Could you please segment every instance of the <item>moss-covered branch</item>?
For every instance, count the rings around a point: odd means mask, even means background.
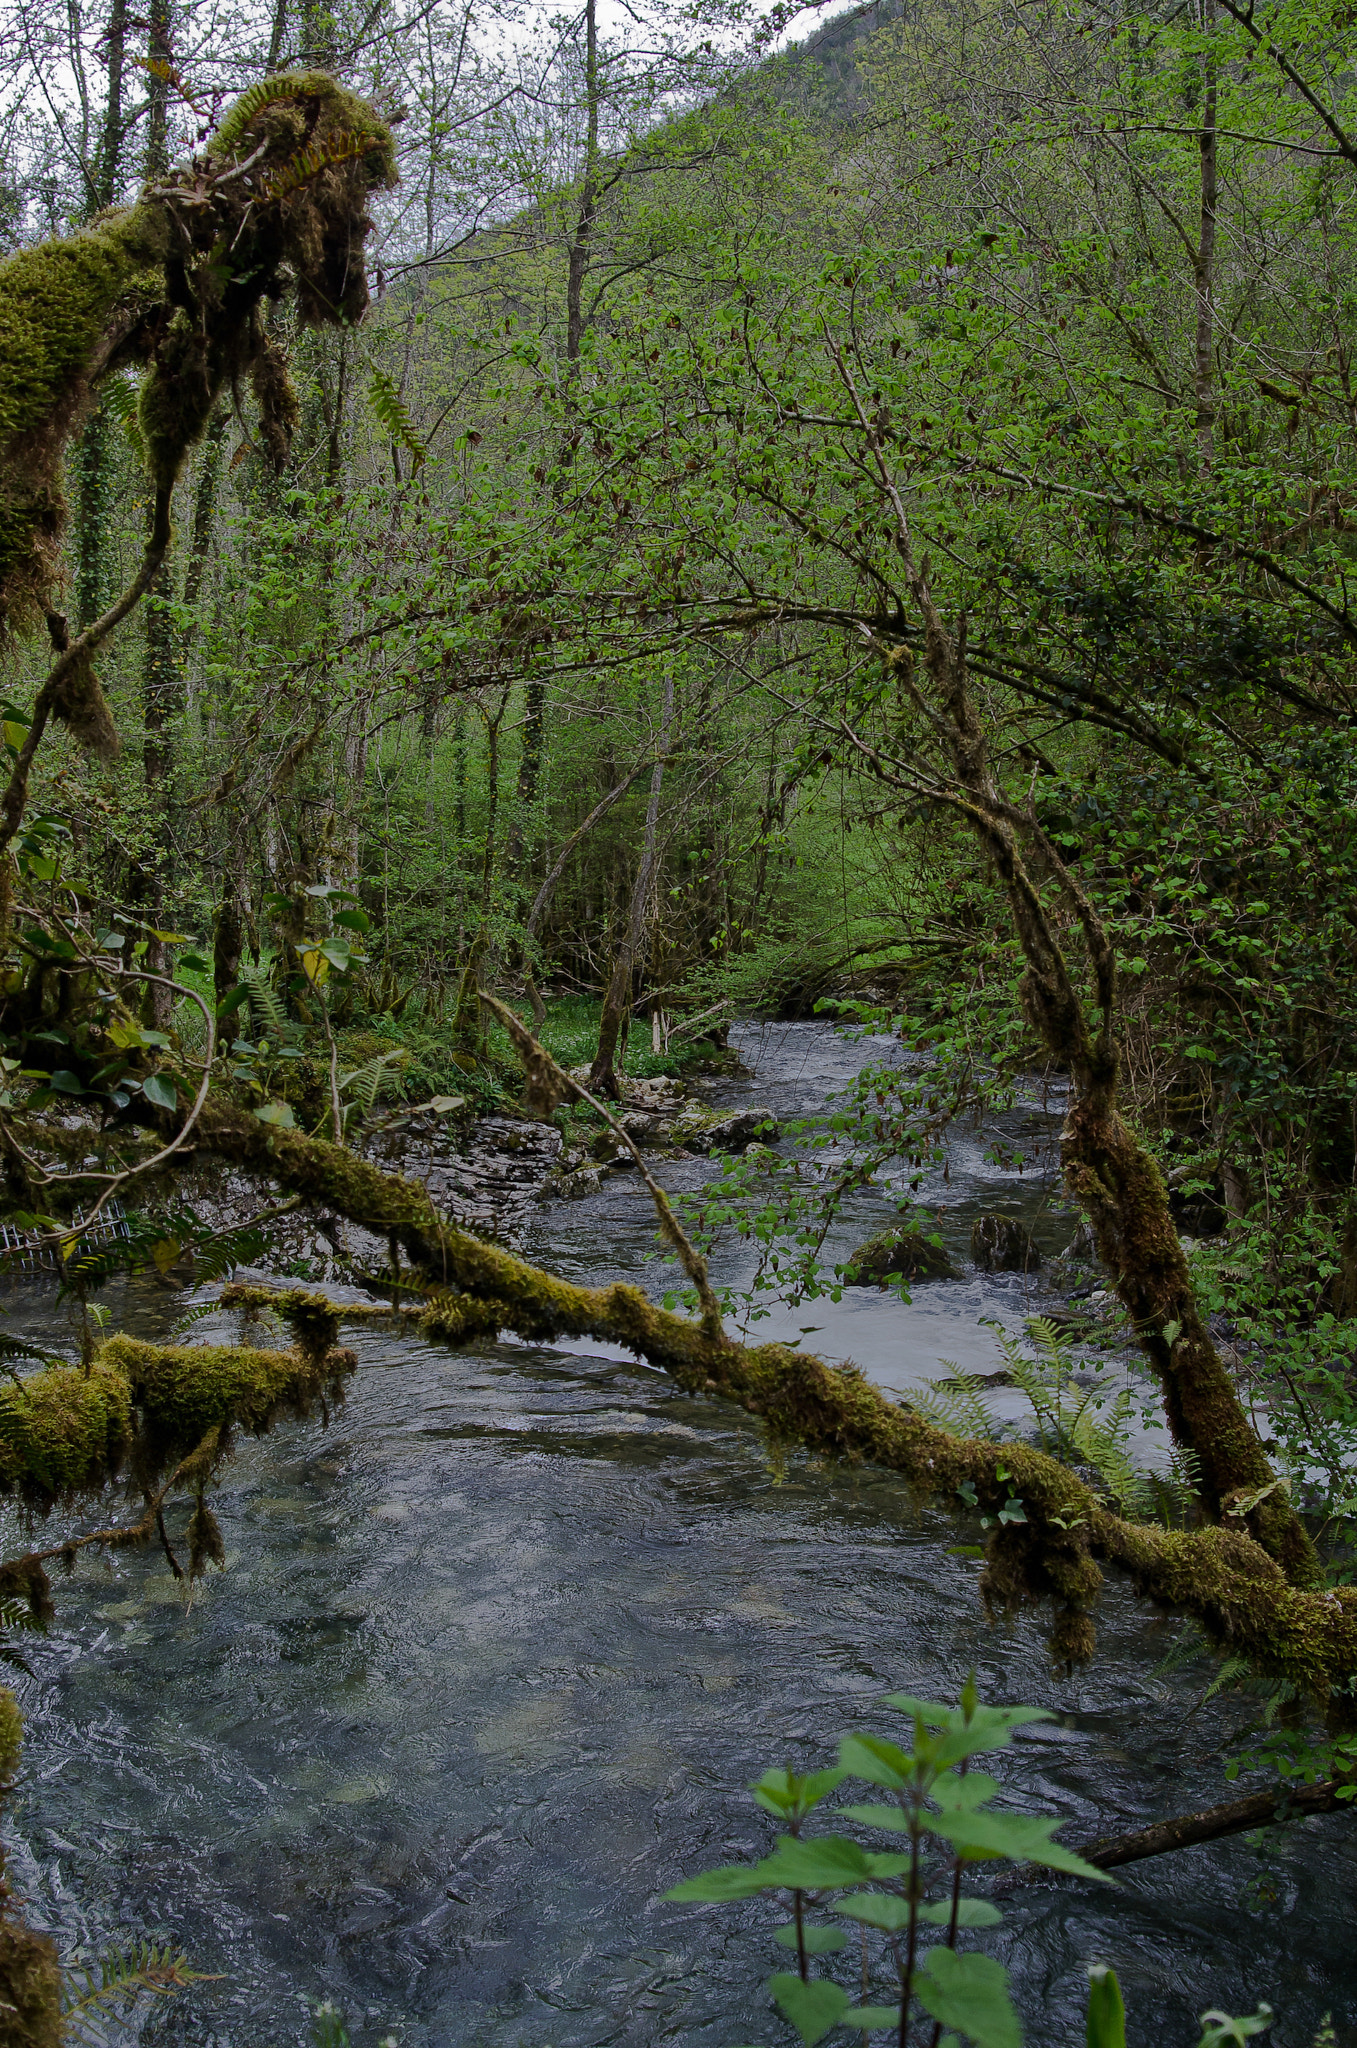
[[[594,1290],[564,1281],[443,1221],[424,1189],[318,1139],[268,1125],[229,1105],[210,1102],[200,1127],[205,1142],[234,1159],[271,1173],[287,1187],[392,1240],[435,1286],[484,1305],[485,1319],[530,1340],[573,1335],[618,1343],[666,1371],[690,1392],[724,1396],[760,1418],[776,1438],[827,1455],[876,1464],[901,1474],[916,1491],[954,1505],[963,1500],[994,1517],[1015,1496],[1022,1500],[1027,1523],[1001,1525],[990,1540],[984,1583],[988,1599],[1003,1604],[1050,1598],[1058,1604],[1053,1647],[1064,1659],[1087,1657],[1094,1644],[1092,1610],[1101,1586],[1100,1559],[1127,1570],[1143,1594],[1194,1615],[1212,1642],[1322,1699],[1357,1666],[1357,1588],[1325,1593],[1296,1587],[1235,1515],[1224,1526],[1177,1532],[1133,1524],[1110,1512],[1074,1474],[1049,1456],[1026,1447],[952,1438],[907,1407],[894,1404],[857,1372],[778,1345],[743,1346],[655,1305],[637,1288],[621,1283]]]
[[[261,1433],[281,1414],[303,1414],[339,1395],[354,1362],[353,1353],[311,1344],[277,1352],[241,1346],[158,1345],[119,1335],[104,1344],[89,1368],[50,1367],[0,1391],[0,1492],[17,1495],[40,1511],[80,1494],[96,1491],[126,1467],[147,1484],[215,1432],[222,1448],[233,1425]]]

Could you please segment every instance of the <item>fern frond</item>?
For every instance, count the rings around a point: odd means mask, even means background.
[[[50,1368],[65,1365],[68,1361],[23,1340],[0,1334],[0,1369],[4,1369],[5,1362],[20,1360]]]
[[[100,2040],[103,2022],[113,2017],[118,2009],[146,1993],[156,1996],[170,1995],[199,1981],[218,1981],[190,1968],[185,1954],[144,1940],[124,1948],[112,1948],[93,1964],[77,1963],[69,1972],[63,2000],[63,2018],[66,2028],[89,2040]],[[77,1979],[85,1986],[77,1992]]]
[[[176,1341],[198,1323],[221,1312],[221,1305],[219,1299],[215,1298],[196,1304],[185,1312],[176,1322],[171,1333],[172,1339]]]
[[[953,1367],[950,1379],[927,1381],[928,1392],[911,1392],[912,1405],[930,1421],[951,1435],[959,1438],[996,1437],[1002,1426],[989,1408],[984,1384],[976,1377]]]
[[[402,1068],[409,1063],[409,1055],[405,1048],[397,1047],[375,1057],[361,1067],[340,1074],[340,1091],[365,1117],[371,1114],[377,1101],[399,1075]]]
[[[242,965],[239,971],[239,979],[247,991],[252,1021],[255,1027],[264,1029],[279,1041],[287,1041],[293,1029],[278,991],[262,968]]]
[[[388,374],[380,369],[374,369],[368,395],[372,411],[394,441],[400,443],[411,455],[417,469],[427,458],[427,449],[417,434],[408,409]]]
[[[365,156],[381,146],[379,138],[370,133],[351,133],[338,131],[317,144],[312,144],[301,150],[275,173],[264,189],[264,197],[272,202],[287,196],[331,167]]]
[[[234,104],[213,138],[212,148],[219,153],[232,149],[242,138],[251,121],[269,106],[291,98],[303,97],[316,91],[316,80],[304,74],[284,74],[260,81],[248,88]]]
[[[200,1284],[206,1284],[225,1276],[238,1266],[253,1264],[266,1249],[267,1237],[262,1227],[256,1224],[247,1224],[214,1235],[190,1246],[195,1276]]]

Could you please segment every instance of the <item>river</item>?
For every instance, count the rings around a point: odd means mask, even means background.
[[[683,1875],[766,1849],[772,1831],[742,1789],[768,1763],[823,1764],[843,1729],[890,1730],[887,1689],[953,1698],[972,1664],[987,1698],[1046,1705],[1056,1715],[997,1761],[1014,1799],[1069,1814],[1071,1843],[1226,1796],[1220,1747],[1251,1711],[1235,1694],[1199,1705],[1209,1663],[1155,1672],[1182,1629],[1111,1582],[1102,1601],[1096,1661],[1072,1677],[1051,1674],[1037,1616],[989,1625],[976,1596],[977,1565],[948,1551],[967,1532],[879,1473],[770,1462],[751,1419],[683,1396],[658,1372],[584,1344],[567,1351],[504,1342],[462,1354],[373,1328],[352,1337],[362,1361],[339,1414],[243,1442],[214,1496],[229,1562],[186,1610],[158,1554],[123,1555],[57,1582],[58,1623],[15,1680],[28,1720],[24,1777],[7,1823],[12,1884],[65,1949],[98,1953],[115,1933],[167,1937],[219,1980],[153,2006],[134,2038],[201,2048],[286,2048],[309,2039],[308,2009],[328,1995],[346,2012],[356,2048],[393,2033],[404,2048],[717,2048],[784,2040],[760,1984],[786,1957],[759,1932],[778,1918],[760,1905],[696,1909],[661,1902]],[[1134,2048],[1194,2048],[1198,2012],[1274,2004],[1277,2048],[1306,2048],[1326,2010],[1347,2042],[1357,2021],[1357,1958],[1351,1936],[1357,1837],[1342,1818],[1304,1825],[1265,1861],[1240,1840],[1131,1868],[1116,1889],[1043,1879],[1004,1895],[1005,1925],[985,1943],[1010,1965],[1031,2048],[1082,2043],[1085,1966],[1105,1960],[1121,1974]],[[1035,1305],[1027,1280],[976,1278],[918,1288],[911,1307],[871,1291],[790,1311],[815,1346],[901,1388],[954,1361],[992,1361],[991,1315],[1012,1327]],[[635,1175],[615,1175],[593,1197],[544,1209],[524,1250],[563,1273],[595,1281],[642,1272],[654,1229]],[[717,1100],[766,1102],[782,1116],[815,1106],[864,1054],[840,1034],[816,1024],[744,1029],[739,1040],[756,1077],[720,1086]],[[1000,1172],[966,1136],[953,1150],[942,1231],[961,1253],[977,1208],[1008,1205],[1054,1250],[1070,1232],[1037,1173]],[[1050,1139],[1051,1116],[1036,1099],[1012,1113],[1010,1136]],[[141,1291],[110,1305],[145,1328],[166,1317]],[[885,1217],[881,1198],[862,1197],[841,1249]]]

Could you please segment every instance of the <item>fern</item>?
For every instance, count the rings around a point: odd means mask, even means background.
[[[416,432],[407,406],[387,373],[375,367],[369,389],[369,403],[375,415],[391,437],[410,453],[417,469],[427,458],[427,450]]]
[[[94,1964],[76,1963],[68,1973],[68,1981],[63,1998],[63,2019],[66,2029],[87,2040],[102,2041],[105,2024],[118,2016],[118,2012],[143,1994],[170,1995],[200,1981],[219,1981],[190,1969],[186,1955],[144,1940],[124,1948],[112,1948]]]
[[[197,1240],[190,1246],[195,1276],[199,1284],[206,1284],[228,1275],[238,1265],[253,1263],[266,1248],[268,1240],[264,1229],[258,1224],[247,1224]]]
[[[247,89],[235,103],[213,138],[217,151],[231,150],[242,138],[246,129],[256,116],[270,106],[291,98],[301,97],[315,92],[315,79],[305,74],[286,74],[262,80]]]
[[[285,197],[333,166],[362,157],[380,146],[379,138],[370,133],[350,133],[339,131],[317,144],[310,145],[300,151],[275,173],[265,188],[264,197],[271,201]]]
[[[27,1599],[3,1593],[0,1597],[0,1637],[7,1637],[13,1632],[46,1633],[46,1624]],[[22,1671],[27,1676],[33,1676],[31,1668],[22,1653],[9,1641],[0,1639],[0,1662]]]
[[[409,1055],[405,1048],[397,1047],[375,1057],[363,1066],[340,1075],[340,1093],[366,1117],[371,1114],[378,1099],[392,1088],[404,1066],[409,1063]]]
[[[19,1360],[49,1368],[63,1365],[68,1361],[25,1341],[0,1333],[0,1370],[8,1370],[13,1378],[18,1376],[15,1366]]]
[[[281,997],[261,967],[242,966],[239,971],[240,982],[246,988],[253,1025],[270,1033],[278,1042],[287,1042],[294,1030],[289,1020]]]
[[[138,456],[144,456],[145,448],[139,421],[139,386],[134,382],[122,376],[111,380],[104,388],[105,404],[121,427],[127,443]]]
[[[994,1438],[1002,1432],[1002,1425],[987,1404],[985,1382],[944,1360],[951,1369],[951,1377],[944,1380],[932,1380],[927,1383],[929,1392],[912,1394],[912,1405],[931,1422],[953,1436],[961,1438]]]

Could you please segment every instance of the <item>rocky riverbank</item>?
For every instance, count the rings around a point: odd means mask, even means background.
[[[581,1196],[598,1188],[606,1175],[636,1171],[630,1152],[605,1125],[567,1139],[555,1123],[508,1115],[489,1115],[467,1120],[452,1109],[422,1105],[392,1114],[354,1139],[354,1149],[376,1165],[422,1184],[449,1219],[478,1235],[513,1245],[543,1202]],[[698,1083],[638,1080],[626,1083],[615,1115],[632,1142],[663,1160],[742,1151],[753,1142],[774,1138],[778,1128],[769,1111],[758,1107],[728,1111],[711,1107]],[[343,1282],[379,1270],[390,1262],[386,1241],[331,1211],[301,1205],[267,1222],[268,1249],[255,1270],[262,1274],[326,1283]],[[241,1224],[275,1204],[276,1192],[264,1177],[209,1159],[176,1175],[175,1192],[201,1222],[219,1231]]]

